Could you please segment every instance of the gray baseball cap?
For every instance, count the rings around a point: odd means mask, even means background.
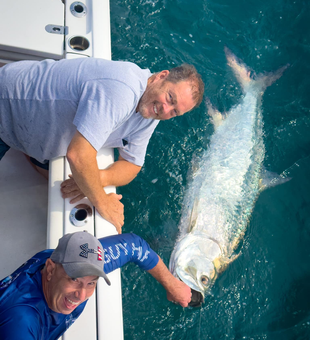
[[[103,269],[104,263],[104,255],[102,246],[99,240],[89,233],[85,231],[81,231],[64,235],[59,241],[57,248],[53,252],[50,257],[53,262],[62,264],[63,267],[68,276],[75,278],[90,276],[96,276],[103,277],[108,285],[111,285],[110,281],[105,273]]]

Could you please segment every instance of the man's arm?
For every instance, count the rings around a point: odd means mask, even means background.
[[[99,239],[103,247],[104,257],[104,270],[107,274],[129,262],[132,262],[138,265],[141,269],[149,272],[166,290],[168,300],[178,303],[186,308],[191,300],[191,291],[188,286],[173,276],[158,255],[153,251],[145,240],[134,234],[129,234],[115,235],[106,237]]]
[[[125,185],[131,182],[137,175],[141,169],[141,167],[131,163],[127,161],[123,158],[119,156],[118,160],[111,165],[106,169],[99,170],[100,181],[103,188],[107,186],[115,186],[117,187]],[[61,185],[61,192],[63,198],[72,198],[70,203],[74,203],[80,200],[86,196],[76,183],[73,177],[69,176],[70,178],[64,181]]]
[[[67,151],[67,158],[71,168],[74,179],[80,189],[96,208],[101,216],[114,225],[119,233],[121,233],[121,228],[124,223],[124,208],[120,200],[122,196],[112,193],[106,194],[101,185],[100,176],[96,158],[97,152],[87,140],[77,131],[72,139]]]
[[[118,160],[106,169],[100,171],[100,175],[101,183],[103,187],[111,185],[116,187],[125,185],[129,183],[137,176],[141,169],[141,167],[127,161],[119,155]]]

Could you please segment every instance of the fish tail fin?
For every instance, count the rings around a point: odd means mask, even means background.
[[[267,88],[268,86],[272,85],[275,81],[281,77],[283,73],[289,66],[289,64],[287,64],[276,70],[277,71],[265,73],[260,75],[259,80],[260,81],[262,82],[262,86],[263,90]]]
[[[225,52],[228,64],[232,69],[236,77],[242,86],[245,92],[249,86],[253,86],[255,84],[263,91],[269,86],[282,76],[283,72],[289,67],[289,63],[274,72],[265,73],[257,75],[255,72],[248,68],[246,64],[235,55],[234,55],[232,51],[225,46]]]
[[[231,67],[236,77],[242,86],[244,90],[246,90],[252,82],[252,78],[251,77],[252,71],[248,68],[246,64],[241,61],[229,48],[225,47],[225,53],[228,65]]]

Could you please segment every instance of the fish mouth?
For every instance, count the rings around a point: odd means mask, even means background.
[[[191,288],[192,295],[191,300],[189,304],[190,307],[201,307],[204,300],[203,295],[199,292],[192,289]]]
[[[190,307],[201,307],[204,301],[204,297],[202,293],[190,287],[192,295],[191,298],[191,300],[188,305]],[[187,283],[182,280],[179,276],[180,275],[176,275],[177,278],[182,282],[183,282],[188,285]]]
[[[191,295],[191,300],[188,305],[188,306],[193,307],[201,307],[204,301],[204,295],[202,290],[200,290],[201,288],[194,283],[189,280],[186,279],[186,275],[180,275],[180,273],[177,269],[174,276],[187,285],[191,289],[192,297]]]

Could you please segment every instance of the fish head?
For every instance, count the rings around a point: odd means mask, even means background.
[[[221,250],[217,242],[204,235],[195,235],[189,234],[177,243],[176,247],[173,252],[170,261],[170,271],[177,277],[191,288],[192,290],[201,294],[203,299],[206,294],[210,293],[210,289],[212,285],[217,277],[217,271],[213,261],[220,256]]]
[[[181,259],[179,264],[176,268],[176,272],[179,278],[185,283],[192,289],[199,292],[204,296],[205,296],[206,291],[210,286],[213,281],[214,281],[216,273],[214,266],[211,260],[206,258],[202,259],[198,257],[193,257],[186,259]]]

